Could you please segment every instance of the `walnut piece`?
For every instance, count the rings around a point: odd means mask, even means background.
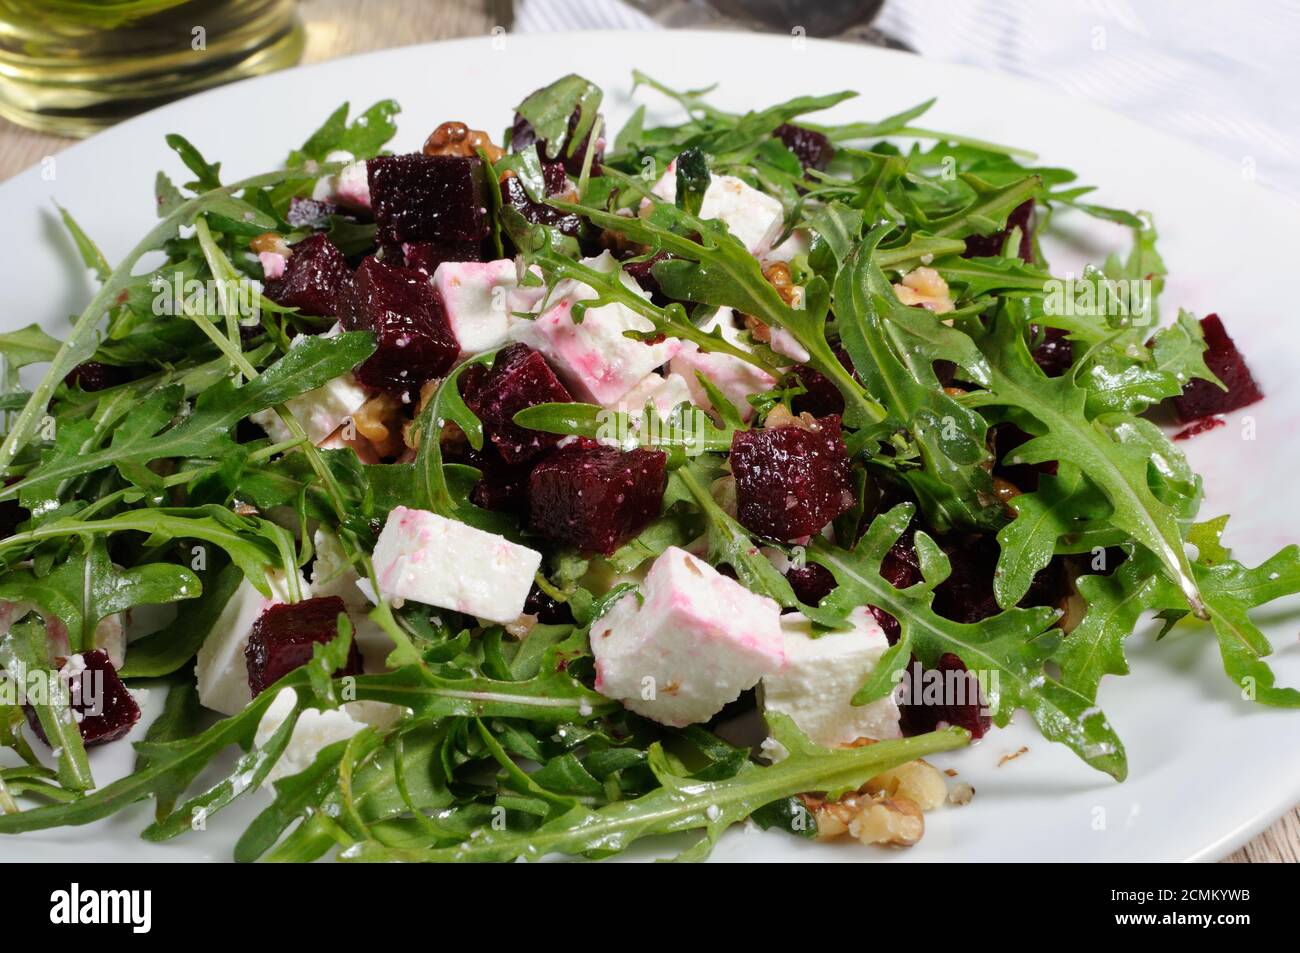
[[[390,394],[380,393],[368,400],[352,417],[352,423],[357,433],[371,443],[375,450],[381,457],[398,455],[404,448],[402,437],[402,428],[404,421],[401,402]]]
[[[908,306],[921,306],[937,314],[943,314],[954,310],[955,306],[950,294],[948,285],[936,269],[925,267],[919,267],[903,276],[900,283],[894,283],[893,288],[901,303]]]
[[[423,154],[431,156],[450,156],[471,157],[476,156],[480,148],[492,163],[497,162],[504,154],[504,150],[493,143],[489,135],[483,131],[471,129],[461,122],[449,121],[441,124],[430,134],[423,146]]]
[[[883,794],[892,797],[902,797],[914,803],[924,811],[932,810],[944,804],[948,794],[947,786],[943,776],[939,770],[923,760],[914,760],[878,775],[866,783],[865,790],[872,795]]]
[[[829,802],[805,796],[804,803],[816,819],[819,840],[830,840],[848,834],[864,845],[874,844],[903,847],[912,846],[922,838],[925,828],[924,817],[920,808],[907,798],[873,795],[850,794],[837,801]]]

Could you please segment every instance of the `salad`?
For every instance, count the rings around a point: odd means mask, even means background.
[[[617,133],[605,126],[600,88],[573,74],[527,96],[499,138],[449,118],[412,155],[386,152],[399,106],[384,100],[351,120],[345,103],[276,170],[234,182],[182,136],[166,137],[193,180],[156,176],[158,222],[121,263],[109,263],[67,210],[61,216],[99,289],[62,341],[33,325],[0,336],[7,427],[0,453],[0,834],[87,824],[150,800],[146,841],[192,836],[241,796],[267,804],[238,839],[235,860],[504,861],[553,855],[610,856],[657,835],[688,835],[681,859],[703,859],[725,829],[741,823],[804,838],[907,847],[923,837],[927,812],[959,809],[975,792],[924,759],[974,742],[1018,716],[1117,782],[1128,772],[1124,743],[1096,702],[1102,678],[1127,674],[1123,643],[1145,612],[1217,640],[1230,692],[1258,705],[1300,706],[1300,691],[1276,685],[1251,609],[1300,590],[1300,550],[1290,545],[1257,567],[1236,562],[1222,541],[1227,517],[1198,521],[1202,485],[1177,444],[1264,396],[1218,316],[1160,315],[1163,268],[1150,215],[1095,205],[1073,174],[1019,150],[925,128],[926,103],[880,121],[827,125],[814,115],[855,95],[806,96],[740,115],[636,73],[635,85],[680,107],[678,125],[650,126],[643,105]],[[1063,208],[1128,228],[1133,247],[1073,276],[1052,270],[1037,237]],[[135,769],[115,780],[95,777],[87,749],[133,743]]]

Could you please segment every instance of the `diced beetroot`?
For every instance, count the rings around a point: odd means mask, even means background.
[[[795,396],[791,401],[791,409],[795,414],[809,413],[816,417],[835,415],[841,415],[845,408],[844,397],[837,387],[826,377],[815,369],[807,365],[800,365],[790,370],[790,377],[805,389],[805,393]]]
[[[799,160],[805,170],[810,169],[825,170],[834,154],[834,147],[826,136],[819,132],[792,124],[782,124],[773,133]]]
[[[849,461],[841,436],[839,416],[820,417],[817,430],[794,426],[773,429],[738,431],[733,438],[730,461],[736,484],[739,522],[752,531],[774,539],[793,540],[812,535],[853,505]]]
[[[99,391],[125,383],[133,378],[128,368],[106,364],[92,360],[76,365],[63,379],[69,387],[76,387],[87,392]]]
[[[472,503],[484,509],[522,513],[527,511],[531,462],[520,465],[508,465],[489,443],[484,449],[477,464],[482,476],[472,489],[470,497]]]
[[[317,316],[332,316],[339,313],[339,299],[351,283],[351,274],[343,254],[325,235],[318,232],[293,245],[283,276],[266,282],[264,292],[267,298],[286,307],[295,307],[305,314]]]
[[[662,290],[652,271],[653,267],[660,262],[674,257],[670,253],[660,252],[650,257],[635,261],[627,261],[622,264],[623,271],[630,276],[644,289],[654,294],[660,294]]]
[[[801,567],[791,567],[785,574],[797,599],[806,605],[817,606],[836,586],[835,578],[831,572],[821,565],[814,563],[809,563]]]
[[[974,623],[1000,612],[993,590],[993,576],[1001,549],[992,535],[952,535],[938,540],[940,546],[948,556],[951,568],[950,576],[934,590],[933,608],[940,616],[964,623]],[[1036,574],[1029,591],[1019,604],[1025,607],[1043,605],[1057,607],[1068,591],[1069,582],[1062,561],[1057,559]]]
[[[380,243],[408,243],[424,241],[479,241],[490,233],[485,168],[478,157],[410,155],[375,157],[367,162],[369,187]]]
[[[942,723],[967,729],[975,739],[983,737],[992,724],[977,680],[958,656],[952,653],[944,653],[935,668],[927,670],[913,654],[903,679],[904,695],[900,707],[902,734],[911,736],[935,730]]]
[[[1008,216],[1006,228],[1002,230],[986,236],[973,235],[965,237],[966,249],[962,256],[967,258],[1000,256],[1004,245],[1013,228],[1018,227],[1022,230],[1018,257],[1028,263],[1034,263],[1033,244],[1033,237],[1035,226],[1035,202],[1031,199],[1016,207]]]
[[[474,262],[484,260],[481,243],[472,241],[428,241],[406,244],[403,249],[405,265],[409,268],[416,269],[432,277],[439,264],[447,261],[458,262]]]
[[[522,344],[514,344],[504,349],[497,355],[492,370],[476,392],[466,397],[467,404],[483,423],[485,432],[505,461],[511,464],[523,463],[535,458],[558,443],[561,436],[522,428],[513,422],[514,415],[525,408],[544,403],[571,402],[572,397],[550,368],[541,354]]]
[[[449,370],[459,354],[459,347],[428,277],[417,270],[388,266],[372,257],[363,261],[339,302],[339,317],[346,330],[370,330],[376,335],[377,351],[354,372],[361,382],[397,395],[414,395],[424,382]]]
[[[577,235],[582,223],[581,218],[575,214],[564,212],[545,204],[534,202],[529,196],[520,178],[512,173],[501,182],[502,200],[505,205],[515,208],[530,223],[551,226],[566,234]],[[561,162],[545,162],[541,163],[547,197],[560,196],[570,192],[572,187]]]
[[[524,613],[536,616],[539,622],[543,624],[568,624],[574,622],[571,610],[567,602],[560,602],[545,593],[535,582],[530,590],[524,606]]]
[[[1225,425],[1226,421],[1221,417],[1209,417],[1197,421],[1174,434],[1172,439],[1176,441],[1186,440],[1205,432],[1216,428]]]
[[[912,531],[908,530],[896,541],[883,559],[880,572],[883,578],[896,588],[905,589],[922,580],[918,559],[914,547]],[[897,619],[887,611],[874,606],[867,606],[884,632],[890,645],[896,644],[901,636],[901,628]]]
[[[1212,382],[1198,379],[1191,380],[1184,386],[1182,395],[1172,400],[1175,413],[1185,423],[1216,414],[1227,413],[1259,401],[1263,394],[1217,314],[1210,314],[1200,321],[1207,349],[1204,354],[1205,364],[1227,388],[1226,392]]]
[[[324,227],[329,216],[339,214],[339,208],[334,203],[301,197],[292,197],[285,218],[286,222],[294,228],[310,228],[315,229]]]
[[[531,145],[536,145],[539,157],[544,160],[548,159],[546,141],[538,139],[536,131],[529,121],[516,113],[510,132],[509,148],[513,152],[519,152]],[[590,132],[570,153],[567,140],[556,161],[562,161],[565,170],[576,176],[580,174],[590,139]],[[603,139],[598,139],[592,162],[592,174],[599,174],[599,168],[603,158]],[[569,120],[567,134],[572,135],[576,128],[580,118],[580,111],[575,109]],[[597,122],[601,121],[598,115]]]
[[[297,603],[271,605],[254,623],[245,653],[250,688],[254,697],[294,670],[311,660],[315,645],[330,643],[338,634],[338,616],[346,613],[345,603],[337,596],[311,598]],[[335,677],[362,674],[362,658],[354,641],[346,664],[334,673]]]
[[[609,554],[641,530],[658,515],[666,483],[666,454],[639,448],[625,453],[616,448],[570,446],[557,451],[534,467],[529,483],[529,531],[592,552]]]
[[[1041,341],[1031,349],[1031,356],[1048,377],[1060,377],[1071,368],[1073,361],[1073,346],[1068,337],[1068,332],[1058,328],[1047,327],[1038,329],[1042,335]]]
[[[69,702],[85,746],[89,747],[115,741],[126,735],[139,720],[141,713],[138,705],[119,677],[106,651],[96,649],[68,659],[59,658],[54,661],[68,676]],[[48,745],[48,739],[33,708],[27,704],[25,711],[29,724],[37,736]]]

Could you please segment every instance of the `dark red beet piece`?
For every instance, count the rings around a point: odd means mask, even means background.
[[[1189,381],[1184,387],[1182,395],[1172,399],[1174,411],[1182,422],[1189,422],[1216,414],[1227,413],[1259,401],[1264,396],[1218,315],[1210,314],[1200,321],[1207,348],[1204,354],[1205,364],[1227,388],[1226,392],[1212,382],[1196,379]]]
[[[385,265],[372,257],[363,261],[339,302],[339,317],[345,330],[370,330],[376,335],[377,351],[354,372],[361,382],[397,395],[414,395],[424,382],[449,370],[459,354],[459,347],[428,277],[419,271]]]
[[[660,294],[662,290],[657,279],[653,275],[653,267],[660,262],[675,257],[666,252],[659,252],[652,256],[641,260],[624,262],[622,266],[624,272],[633,278],[644,289],[654,294]]]
[[[815,606],[836,587],[836,583],[833,574],[823,566],[815,563],[809,563],[800,567],[791,567],[785,574],[797,599],[806,605]]]
[[[991,720],[977,680],[958,656],[952,653],[944,653],[934,669],[926,669],[913,654],[903,679],[904,693],[900,708],[900,727],[906,737],[933,731],[942,722],[964,728],[976,739],[981,738],[991,726]]]
[[[505,205],[515,208],[530,223],[551,226],[568,235],[577,235],[582,223],[580,216],[533,201],[528,194],[520,178],[516,175],[509,175],[501,182],[502,200]],[[570,190],[570,184],[561,162],[542,163],[547,197],[563,195]]]
[[[427,241],[479,241],[490,233],[485,169],[478,157],[410,155],[376,157],[367,162],[372,207],[378,226],[378,239],[381,244]]]
[[[298,197],[292,197],[285,218],[286,222],[294,228],[310,228],[315,229],[324,227],[329,216],[339,214],[339,207],[330,202]]]
[[[934,589],[933,609],[941,616],[963,623],[974,623],[997,614],[1000,610],[993,592],[993,577],[1000,551],[994,535],[953,535],[937,540],[949,559],[951,570],[949,577]],[[1054,560],[1036,575],[1029,591],[1019,604],[1026,607],[1043,605],[1057,607],[1068,591],[1068,579],[1061,560]]]
[[[513,422],[513,416],[523,409],[543,403],[572,401],[572,397],[555,375],[541,354],[522,344],[516,344],[507,347],[498,354],[490,373],[476,392],[466,397],[466,402],[484,424],[485,432],[505,461],[511,464],[523,463],[535,458],[558,443],[561,436],[521,428]]]
[[[281,305],[298,308],[304,314],[319,316],[333,316],[339,312],[339,299],[351,282],[351,274],[342,252],[323,234],[313,234],[294,245],[283,274],[280,278],[267,281],[264,289],[266,297]]]
[[[973,235],[965,237],[966,249],[962,256],[967,258],[1000,256],[1004,245],[1013,228],[1017,227],[1021,228],[1021,238],[1017,256],[1027,263],[1034,263],[1033,246],[1033,237],[1035,226],[1035,202],[1031,199],[1016,207],[1009,215],[1005,229],[985,236]]]
[[[772,132],[799,160],[805,170],[810,169],[825,170],[834,154],[834,147],[826,136],[819,132],[792,124],[783,124]]]
[[[447,261],[458,262],[471,262],[484,260],[481,243],[472,241],[429,241],[406,244],[403,248],[405,265],[432,276],[440,264]]]
[[[1060,377],[1069,370],[1073,362],[1073,346],[1064,329],[1047,327],[1041,329],[1042,338],[1040,342],[1031,348],[1031,356],[1048,377]]]
[[[254,623],[245,653],[250,688],[254,697],[286,675],[311,660],[315,645],[331,642],[338,634],[337,616],[346,613],[346,606],[340,597],[333,596],[312,598],[297,603],[271,605]],[[335,677],[362,674],[362,660],[355,642],[350,647],[347,663],[334,673]]]
[[[831,381],[817,370],[807,365],[800,365],[790,370],[790,377],[805,389],[805,393],[795,396],[791,401],[791,409],[795,414],[808,413],[818,417],[843,414],[845,406],[843,395]],[[842,357],[842,361],[848,366],[846,357]]]
[[[1173,435],[1172,439],[1176,441],[1186,440],[1207,431],[1215,429],[1225,424],[1225,420],[1220,417],[1210,417],[1195,422]]]
[[[853,505],[848,458],[841,436],[839,416],[820,417],[817,431],[793,425],[774,429],[738,431],[733,438],[730,461],[736,484],[739,522],[751,531],[774,539],[791,540],[812,535]]]
[[[76,365],[63,379],[69,387],[77,387],[84,391],[90,392],[102,390],[128,382],[133,376],[128,368],[106,364],[92,360]]]
[[[912,531],[908,530],[896,541],[883,559],[880,572],[883,578],[896,588],[905,589],[920,581],[922,577],[912,538]],[[896,644],[901,635],[901,628],[897,619],[887,611],[873,606],[867,606],[884,632],[890,645]]]
[[[102,650],[93,650],[79,655],[85,670],[70,677],[68,681],[70,708],[80,716],[78,726],[84,745],[88,747],[103,744],[120,739],[138,722],[141,712],[135,700],[119,677],[106,652]],[[37,736],[45,743],[49,742],[35,711],[30,705],[25,705],[25,711],[29,724]],[[62,669],[69,660],[60,658],[54,661]]]
[[[550,159],[547,154],[547,142],[538,139],[536,131],[529,121],[516,113],[510,132],[509,148],[511,152],[521,152],[530,145],[536,145],[539,158],[546,160]],[[556,156],[553,161],[561,161],[566,171],[575,176],[580,174],[590,139],[590,132],[568,155],[569,145],[567,138],[560,155]],[[599,174],[599,167],[603,159],[603,140],[598,139],[592,162],[592,174]],[[572,135],[576,128],[580,118],[580,111],[575,109],[570,117],[568,125],[568,135]],[[600,122],[599,115],[596,122]]]
[[[568,624],[574,622],[570,606],[565,602],[560,602],[545,593],[535,582],[531,588],[527,597],[524,608],[524,614],[535,615],[541,624]]]
[[[639,448],[625,453],[616,448],[570,446],[557,451],[535,466],[529,480],[529,531],[592,552],[610,554],[658,516],[666,483],[666,454]]]
[[[527,507],[531,462],[518,465],[507,464],[489,444],[480,456],[480,461],[476,464],[482,475],[471,491],[470,499],[473,504],[484,509],[524,513]]]

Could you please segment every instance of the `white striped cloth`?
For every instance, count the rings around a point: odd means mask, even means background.
[[[1130,116],[1219,153],[1278,190],[1300,198],[1300,101],[1293,92],[1300,86],[1300,0],[1074,0],[889,0],[873,25],[928,57],[991,69],[1032,79]],[[521,33],[580,29],[659,29],[655,20],[617,0],[522,0],[514,27]]]

